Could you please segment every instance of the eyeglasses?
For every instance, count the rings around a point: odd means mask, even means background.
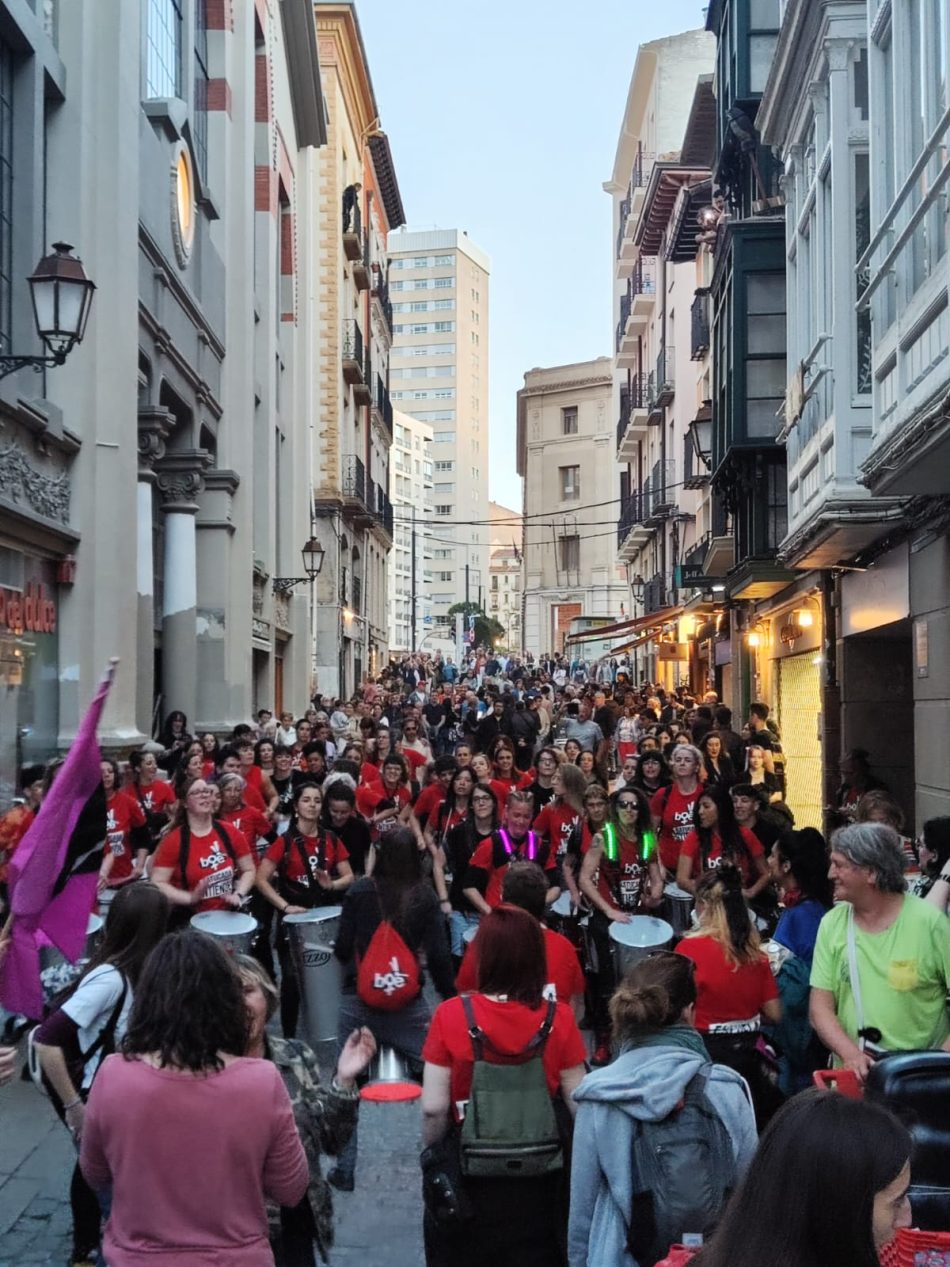
[[[621,800],[617,802],[617,808],[625,810],[634,810],[638,807],[638,803],[634,800]]]

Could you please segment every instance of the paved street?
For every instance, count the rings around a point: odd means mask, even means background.
[[[70,1250],[68,1189],[74,1149],[46,1099],[31,1085],[17,1080],[0,1091],[0,1267],[68,1263]],[[362,1105],[360,1117],[360,1150],[355,1193],[334,1195],[337,1214],[337,1245],[331,1258],[332,1267],[415,1267],[423,1261],[421,1243],[421,1205],[418,1176],[419,1102],[411,1105]]]

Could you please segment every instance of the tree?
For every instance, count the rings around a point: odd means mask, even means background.
[[[475,646],[483,645],[493,651],[495,641],[505,636],[504,627],[496,620],[488,616],[477,602],[458,602],[449,608],[447,614],[454,626],[454,619],[456,615],[461,614],[467,618],[474,615],[475,619],[473,630]]]

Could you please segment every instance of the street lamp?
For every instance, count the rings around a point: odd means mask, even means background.
[[[325,551],[319,541],[312,536],[303,547],[301,552],[305,577],[275,577],[272,581],[272,592],[276,595],[288,595],[296,585],[314,581],[321,571],[325,555]]]
[[[30,365],[38,372],[44,366],[61,366],[76,343],[82,342],[96,286],[86,275],[80,260],[71,254],[72,248],[68,243],[58,242],[53,244],[53,254],[43,257],[28,280],[37,332],[49,352],[48,356],[24,355],[0,355],[0,379]]]
[[[688,429],[696,457],[703,462],[707,469],[711,469],[712,451],[712,424],[711,409],[703,409],[695,419],[689,424]],[[711,402],[704,402],[705,406]]]

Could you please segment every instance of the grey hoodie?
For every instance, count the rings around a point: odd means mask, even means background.
[[[683,1097],[686,1086],[705,1063],[697,1053],[684,1048],[650,1046],[626,1051],[608,1066],[588,1074],[573,1093],[578,1106],[574,1133],[568,1247],[570,1267],[641,1267],[626,1249],[627,1225],[632,1199],[632,1140],[635,1121],[658,1121],[670,1114]],[[730,1133],[740,1175],[745,1170],[758,1144],[750,1093],[743,1077],[723,1065],[705,1065],[709,1071],[706,1094]]]

